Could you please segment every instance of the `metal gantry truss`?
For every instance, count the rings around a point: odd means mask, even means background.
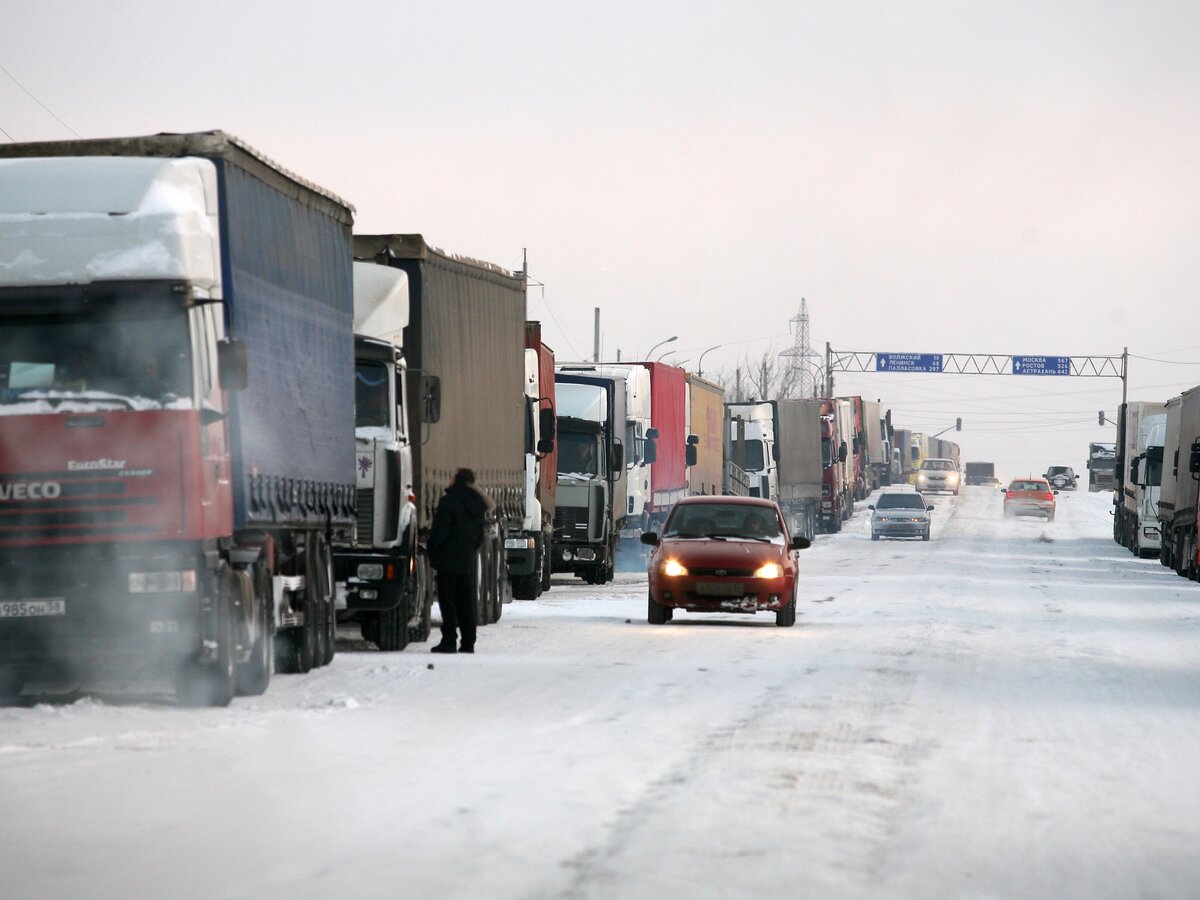
[[[940,373],[966,375],[1014,375],[1014,354],[942,353]],[[1096,355],[1070,356],[1070,377],[1114,377],[1122,380],[1122,404],[1127,401],[1128,347],[1119,355]],[[832,396],[832,372],[877,372],[876,352],[836,350],[826,343],[827,396]],[[1032,375],[1019,375],[1026,378],[1065,377],[1061,375]]]

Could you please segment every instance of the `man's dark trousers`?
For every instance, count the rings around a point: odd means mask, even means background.
[[[459,571],[438,571],[437,576],[438,600],[442,621],[442,645],[454,646],[456,637],[456,629],[461,632],[461,646],[470,650],[474,647],[476,639],[476,614],[474,573],[466,573]]]

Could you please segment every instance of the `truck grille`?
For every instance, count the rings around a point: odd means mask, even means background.
[[[374,493],[372,489],[357,490],[356,505],[356,543],[360,545],[371,545],[373,541],[374,505]]]
[[[588,536],[588,511],[586,507],[567,507],[559,506],[556,510],[554,520],[554,535],[556,539],[569,540],[586,540]]]

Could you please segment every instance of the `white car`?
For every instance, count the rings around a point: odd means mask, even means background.
[[[885,537],[919,537],[925,541],[930,540],[930,514],[933,508],[920,493],[909,491],[888,491],[880,494],[875,503],[867,507],[872,510],[871,529],[871,537],[873,541]]]
[[[953,459],[935,458],[926,458],[921,464],[917,474],[916,487],[918,491],[932,492],[934,491],[958,494],[961,486],[961,477],[956,463]]]

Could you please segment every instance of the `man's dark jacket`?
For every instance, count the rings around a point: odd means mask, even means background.
[[[440,571],[474,572],[476,554],[482,544],[485,526],[484,519],[488,504],[478,490],[468,485],[454,485],[446,490],[436,509],[427,546],[430,560],[434,568]]]

